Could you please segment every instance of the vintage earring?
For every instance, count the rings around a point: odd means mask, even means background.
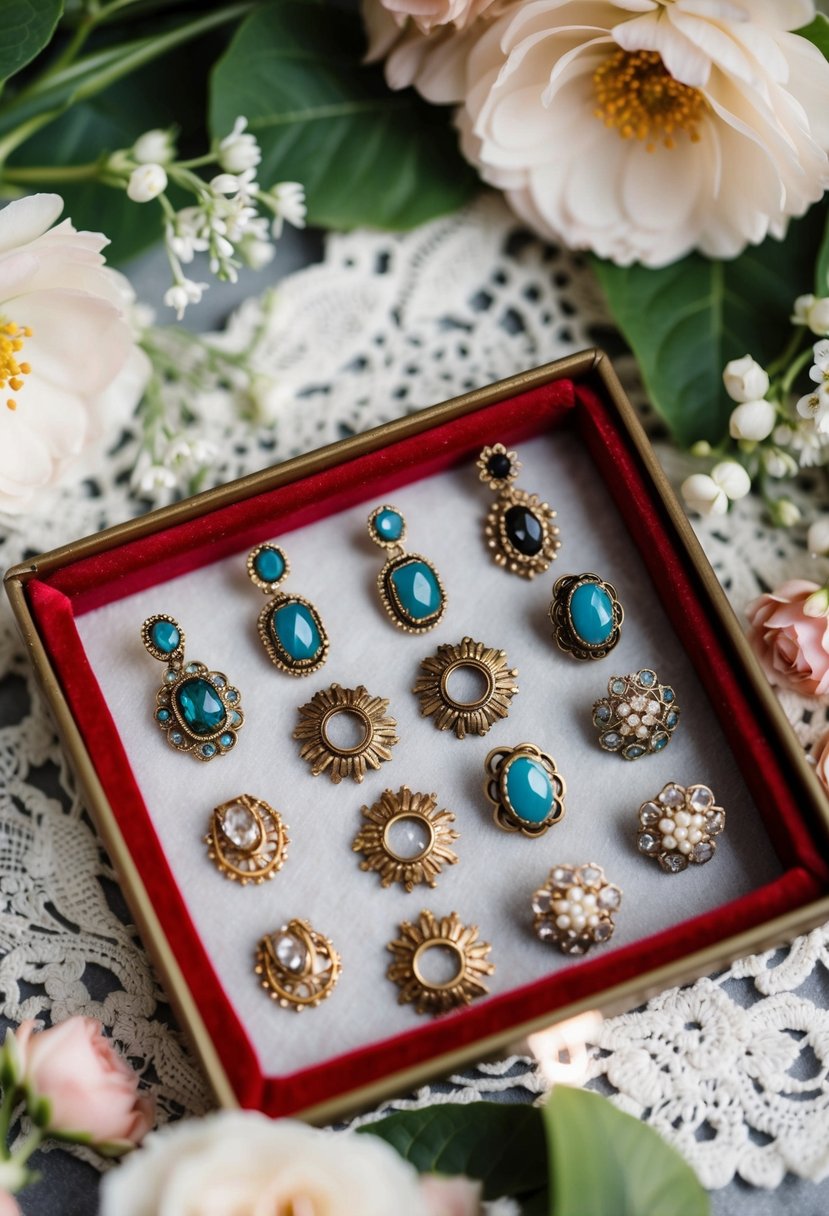
[[[247,557],[247,569],[251,581],[267,595],[275,597],[267,602],[259,614],[258,623],[259,636],[270,659],[280,670],[294,676],[303,676],[315,672],[325,663],[329,648],[329,640],[317,609],[307,600],[297,595],[277,591],[278,586],[290,574],[290,567],[283,550],[273,544],[263,544],[253,549]]]
[[[438,918],[430,910],[423,910],[415,923],[404,922],[399,925],[400,936],[386,946],[394,958],[387,971],[387,977],[399,987],[398,1004],[413,1003],[417,1013],[439,1014],[461,1005],[469,1005],[473,999],[489,994],[482,978],[493,974],[496,966],[487,960],[492,947],[479,939],[477,925],[465,926],[455,913]],[[441,977],[438,969],[442,962],[446,973]]]
[[[311,927],[306,920],[293,919],[273,933],[265,936],[259,941],[256,951],[255,972],[260,978],[261,985],[282,1008],[292,1008],[297,1012],[317,1006],[331,995],[341,972],[340,956],[329,939]]]
[[[643,669],[625,676],[613,676],[608,684],[608,696],[593,703],[593,721],[599,732],[599,745],[603,750],[619,753],[625,760],[635,760],[649,753],[658,753],[668,745],[679,722],[680,712],[674,689],[667,685],[660,684],[656,672],[650,669]]]
[[[224,876],[232,881],[239,881],[242,886],[251,883],[261,884],[274,877],[283,866],[290,841],[284,824],[279,813],[263,800],[247,794],[243,794],[213,809],[205,841],[209,857]]]
[[[351,778],[359,783],[363,780],[367,769],[377,770],[381,763],[392,759],[391,748],[399,742],[396,720],[388,716],[389,700],[369,694],[363,684],[354,689],[347,689],[334,682],[328,689],[319,690],[309,702],[299,708],[299,722],[292,735],[300,742],[300,757],[308,762],[314,777],[326,771],[332,782],[338,784],[345,778]],[[352,744],[336,741],[330,729],[338,717],[341,724],[349,721],[357,726],[359,735]]]
[[[723,808],[715,805],[715,796],[707,785],[698,784],[685,787],[675,783],[668,783],[654,800],[643,803],[638,812],[639,826],[637,845],[641,853],[658,861],[662,869],[669,873],[678,873],[686,869],[689,864],[703,864],[711,860],[716,850],[715,837],[724,830],[726,817]]]
[[[141,629],[142,642],[152,657],[167,664],[163,682],[156,695],[155,720],[174,750],[189,753],[201,760],[208,761],[231,750],[235,745],[238,732],[244,721],[239,690],[229,685],[227,677],[222,673],[210,670],[200,662],[184,662],[185,634],[172,616],[158,614],[145,619]]]
[[[446,594],[438,572],[429,560],[418,554],[405,552],[402,545],[406,535],[406,525],[402,513],[390,505],[382,505],[374,509],[368,519],[368,532],[374,543],[388,551],[388,558],[378,577],[378,589],[384,608],[396,625],[406,631],[416,633],[428,631],[438,624],[446,609]]]
[[[499,444],[483,448],[477,463],[480,479],[499,494],[486,517],[484,530],[486,543],[496,564],[519,576],[531,579],[548,568],[560,549],[559,528],[553,523],[557,513],[535,495],[511,486],[521,467],[516,453]]]
[[[506,653],[466,637],[458,645],[441,644],[436,653],[422,660],[419,674],[412,691],[420,698],[421,716],[432,716],[439,730],[453,730],[459,739],[468,734],[485,735],[496,722],[508,717],[510,703],[518,691],[517,670],[509,667]],[[450,692],[449,683],[453,675],[464,671],[480,680],[480,693],[466,701]]]
[[[352,845],[353,852],[363,853],[364,859],[360,864],[361,870],[378,872],[384,889],[397,881],[409,894],[416,884],[425,884],[434,888],[443,865],[456,864],[459,858],[450,846],[458,839],[458,833],[450,826],[455,820],[454,814],[446,809],[439,810],[437,795],[414,792],[404,786],[396,793],[387,788],[373,806],[362,806],[363,823]]]
[[[606,942],[611,938],[615,927],[614,916],[621,906],[622,892],[620,888],[608,882],[601,866],[594,863],[588,863],[580,866],[557,866],[552,869],[545,884],[535,892],[532,898],[533,928],[539,939],[557,946],[563,953],[577,955],[586,953],[592,946]]]
[[[486,757],[484,790],[487,798],[494,807],[494,819],[498,827],[507,832],[519,832],[533,839],[540,836],[564,818],[566,785],[552,757],[530,743],[522,743],[514,747],[501,747],[492,750]]]
[[[620,638],[624,612],[612,584],[601,580],[596,574],[586,573],[581,575],[561,577],[555,584],[549,614],[554,630],[553,636],[559,648],[579,660],[592,660],[604,658],[617,644]]]

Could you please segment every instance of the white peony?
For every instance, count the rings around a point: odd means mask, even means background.
[[[255,1112],[225,1112],[165,1127],[147,1137],[143,1146],[103,1179],[101,1194],[101,1216],[234,1216],[258,1216],[265,1213],[318,1216],[425,1216],[432,1210],[423,1196],[416,1171],[386,1143],[372,1136],[321,1131],[291,1120],[273,1121]]]
[[[50,193],[18,199],[0,210],[0,420],[0,511],[17,513],[28,508],[40,491],[54,484],[72,462],[133,409],[143,390],[148,371],[146,357],[135,345],[127,314],[131,302],[128,285],[121,275],[105,266],[101,251],[108,242],[104,235],[77,231],[68,219],[52,228],[64,205],[60,197]]]
[[[541,233],[626,265],[636,261],[659,267],[697,249],[712,257],[729,258],[770,234],[782,236],[789,218],[803,214],[829,184],[829,64],[813,44],[791,32],[814,17],[813,0],[519,0],[484,31],[466,62],[468,88],[459,119],[464,150],[488,182],[505,190],[514,209]]]

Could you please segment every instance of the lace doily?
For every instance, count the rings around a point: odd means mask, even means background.
[[[224,453],[215,480],[232,477],[603,340],[609,327],[595,283],[582,258],[546,246],[520,229],[498,197],[485,196],[465,211],[402,236],[362,232],[328,237],[324,261],[283,280],[275,294],[247,301],[215,341],[227,350],[250,350],[258,374],[257,389],[275,421],[255,430],[240,420],[238,392],[222,385],[191,404],[201,430]],[[721,1187],[736,1175],[755,1185],[774,1186],[787,1171],[817,1180],[829,1172],[829,1002],[826,995],[829,930],[822,928],[775,953],[742,960],[722,974],[662,995],[634,1013],[606,1021],[596,1037],[591,1073],[619,1105],[654,1124],[695,1165],[705,1186]],[[211,1102],[200,1072],[168,1021],[165,999],[123,907],[117,884],[63,758],[4,602],[0,615],[0,982],[5,1018],[57,1021],[81,1012],[101,1021],[156,1093],[162,1118],[205,1111]],[[94,479],[67,485],[35,514],[4,521],[0,549],[4,567],[136,513],[126,487],[138,440],[133,433],[97,468]],[[700,527],[701,539],[738,612],[766,585],[804,572],[805,550],[790,535],[764,526],[757,504],[744,501],[728,519]],[[473,1100],[500,1089],[537,1096],[544,1088],[530,1061],[514,1057],[422,1091],[409,1102]],[[827,706],[788,697],[784,706],[806,746],[827,726]],[[634,398],[639,394],[631,359],[616,362]],[[679,473],[679,457],[665,444],[663,455],[673,476]]]

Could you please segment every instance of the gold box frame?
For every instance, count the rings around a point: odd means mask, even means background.
[[[233,1108],[238,1102],[174,953],[162,929],[68,705],[27,602],[25,585],[32,579],[161,530],[326,469],[523,392],[566,378],[594,387],[612,400],[620,424],[659,494],[686,561],[693,566],[769,726],[770,736],[803,784],[807,811],[829,850],[829,804],[776,697],[760,667],[605,353],[591,348],[433,406],[66,545],[7,570],[3,582],[30,659],[97,828],[120,879],[129,906],[151,960],[160,975],[176,1015],[201,1062],[219,1104]],[[666,988],[721,969],[736,958],[777,946],[829,919],[829,895],[746,931],[582,1000],[575,1001],[549,1014],[433,1058],[427,1065],[400,1069],[377,1082],[355,1088],[344,1095],[298,1112],[297,1116],[318,1124],[338,1119],[494,1054],[530,1034],[598,1006],[606,1013],[616,1013],[641,1003]]]

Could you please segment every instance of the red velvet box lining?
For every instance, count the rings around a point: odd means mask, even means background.
[[[769,740],[763,716],[738,668],[696,571],[687,562],[663,502],[610,402],[603,395],[561,380],[476,410],[340,464],[333,455],[321,471],[69,564],[26,585],[30,605],[53,666],[131,854],[240,1103],[280,1116],[315,1106],[404,1069],[426,1065],[432,1059],[608,989],[811,902],[826,891],[828,872],[793,791],[797,784]],[[79,639],[75,619],[81,614],[354,505],[473,458],[494,437],[511,444],[563,425],[574,427],[587,446],[639,548],[667,614],[699,674],[785,871],[780,878],[725,906],[649,938],[398,1035],[287,1076],[263,1077],[258,1059],[211,965],[188,913],[185,895],[176,888],[123,748]]]

